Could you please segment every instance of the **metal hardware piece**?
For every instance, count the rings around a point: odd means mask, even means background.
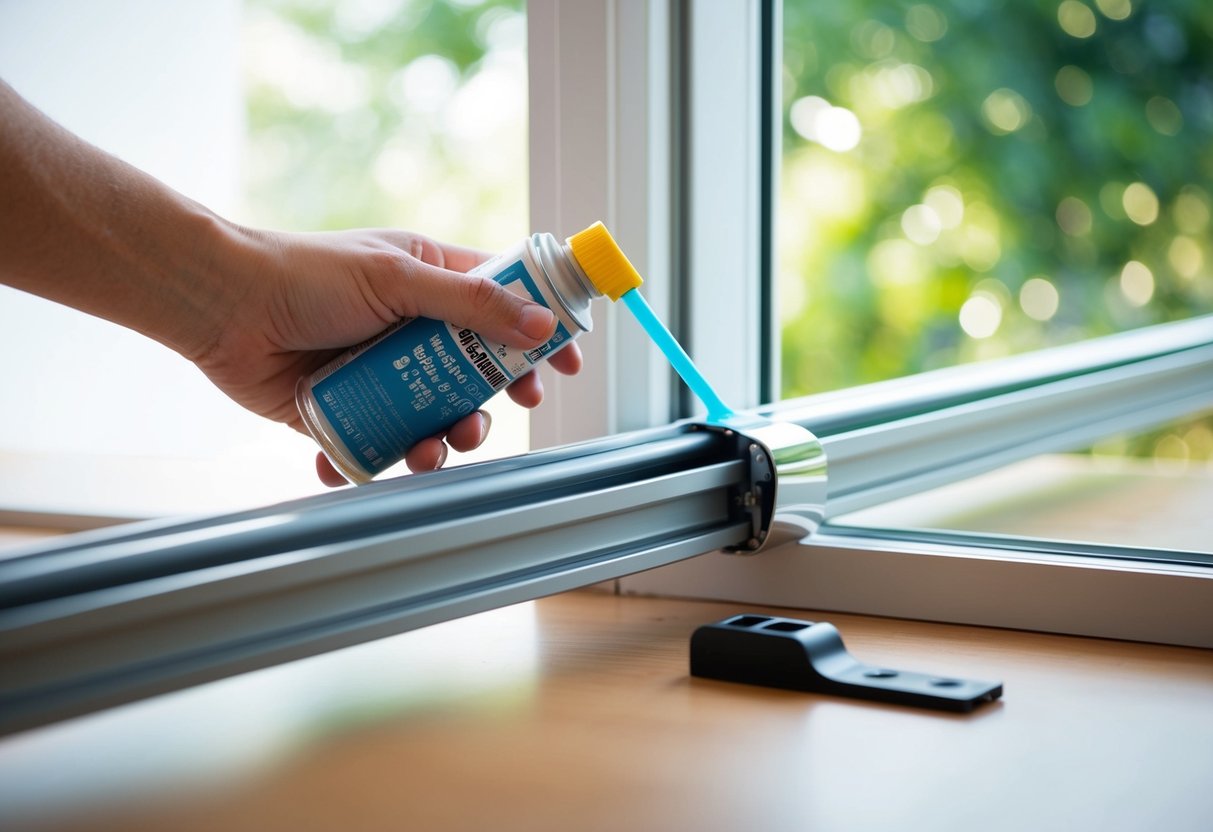
[[[848,653],[836,628],[829,623],[805,621],[758,614],[741,614],[698,628],[691,637],[690,670],[692,676],[756,685],[965,713],[1002,695],[1002,683],[944,677],[863,664]]]
[[[698,427],[737,436],[741,447],[747,452],[751,467],[751,499],[754,509],[755,533],[747,543],[725,549],[733,553],[752,554],[773,543],[809,537],[824,520],[827,491],[827,457],[821,442],[808,429],[795,423],[776,421],[754,414],[735,414],[720,422],[703,424]]]

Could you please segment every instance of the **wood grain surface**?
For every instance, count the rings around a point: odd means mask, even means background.
[[[1004,700],[964,716],[689,678],[687,642],[695,627],[753,607],[626,597],[582,591],[503,609],[140,703],[0,741],[0,825],[7,829],[104,830],[764,830],[1207,830],[1213,827],[1213,653],[1200,650],[804,611],[776,613],[837,624],[854,656],[890,667],[1004,681]]]

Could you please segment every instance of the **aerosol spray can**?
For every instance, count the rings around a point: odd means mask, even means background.
[[[364,483],[400,460],[419,440],[442,433],[462,417],[474,411],[505,386],[592,328],[591,300],[606,295],[614,301],[643,281],[601,222],[562,241],[548,233],[538,233],[469,272],[495,280],[510,291],[548,307],[559,321],[549,341],[527,351],[493,342],[468,329],[426,318],[404,319],[372,339],[355,347],[297,383],[296,401],[306,427],[339,472],[353,483]]]

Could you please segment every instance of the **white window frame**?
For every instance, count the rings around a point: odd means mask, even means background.
[[[674,253],[671,249],[673,215],[669,60],[670,12],[663,4],[596,2],[562,4],[554,0],[536,0],[528,4],[531,226],[564,237],[600,219],[607,224],[646,279],[644,294],[657,313],[668,319]],[[667,372],[637,326],[616,308],[603,305],[594,310],[594,328],[579,341],[587,362],[576,377],[563,377],[546,368],[542,371],[549,404],[531,414],[531,448],[548,447],[670,421],[672,385]]]
[[[759,359],[764,333],[758,264],[770,236],[763,227],[764,194],[760,185],[764,151],[778,158],[778,129],[771,130],[764,149],[760,120],[763,73],[761,34],[764,13],[778,26],[779,2],[649,4],[635,0],[602,0],[573,4],[531,2],[532,217],[536,228],[570,229],[601,216],[651,282],[643,289],[726,400],[741,409],[760,405]],[[617,581],[619,592],[709,598],[1210,646],[1206,609],[1213,608],[1213,570],[1060,555],[941,541],[930,545],[864,536],[831,537],[827,532],[810,541],[788,543],[751,559],[716,553]],[[669,370],[615,309],[606,326],[586,341],[590,369],[577,379],[548,380],[556,404],[536,415],[532,446],[579,440],[664,421],[662,414],[689,415],[669,392]],[[890,430],[874,441],[872,431],[834,443],[830,493],[865,465],[853,449],[874,442],[905,446]],[[839,499],[832,512],[878,501],[869,491],[866,503]],[[836,396],[805,400],[801,407],[826,407]],[[1051,406],[1044,396],[1026,406],[1041,415]],[[1211,401],[1199,389],[1186,405]],[[576,159],[576,166],[551,166],[552,159]],[[587,108],[586,95],[601,95],[597,107]],[[858,395],[882,395],[877,386]],[[654,145],[635,144],[645,135]]]
[[[754,271],[762,245],[759,167],[759,102],[752,72],[759,67],[757,3],[670,4],[628,0],[593,0],[574,4],[536,0],[528,4],[531,150],[530,186],[532,227],[566,235],[600,218],[608,225],[646,281],[642,291],[651,306],[672,327],[725,400],[738,409],[759,405],[759,382],[748,369],[756,365],[762,334],[757,275]],[[681,402],[681,389],[665,361],[622,308],[596,309],[594,330],[580,341],[588,361],[578,377],[561,377],[545,369],[544,384],[555,405],[539,409],[532,415],[532,447],[541,448],[664,423],[695,410]],[[684,111],[695,134],[713,137],[711,142],[688,143],[679,126]],[[696,84],[686,84],[680,57],[685,50]],[[692,275],[697,292],[684,289]]]

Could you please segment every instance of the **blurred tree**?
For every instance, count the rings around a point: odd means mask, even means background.
[[[779,228],[783,395],[790,397],[1060,343],[1213,310],[1213,250],[1210,246],[1213,177],[1213,5],[1201,0],[933,0],[850,0],[844,4],[787,0],[784,6],[785,133]]]

